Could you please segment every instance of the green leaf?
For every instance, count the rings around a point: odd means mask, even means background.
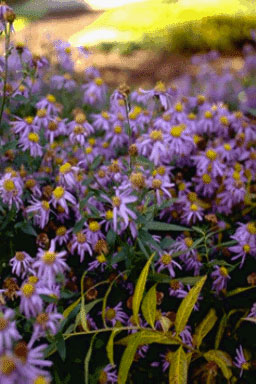
[[[217,319],[216,313],[214,309],[210,309],[210,310],[206,316],[202,321],[197,327],[195,331],[194,338],[193,337],[196,346],[199,347],[200,347],[201,344],[206,335],[208,334],[215,324],[218,318]]]
[[[64,360],[65,362],[66,354],[66,350],[65,341],[62,334],[60,333],[59,332],[56,336],[56,347],[59,354],[63,362]]]
[[[108,288],[106,293],[103,299],[102,312],[102,318],[104,326],[105,327],[107,327],[105,317],[106,308],[107,304],[107,300],[110,293],[113,285],[118,278],[119,278],[122,273],[120,273],[120,274],[116,276],[114,280],[110,283],[109,288]]]
[[[191,229],[189,228],[173,224],[171,224],[155,221],[151,221],[153,222],[149,222],[146,224],[146,228],[147,230],[166,231],[191,231]]]
[[[208,361],[212,361],[216,363],[221,370],[224,377],[228,380],[231,378],[232,374],[232,372],[230,368],[228,367],[232,365],[232,361],[229,355],[220,350],[210,350],[204,354],[205,359]]]
[[[94,334],[91,340],[89,348],[87,353],[85,357],[84,364],[84,370],[85,380],[85,384],[90,384],[89,381],[89,364],[92,353],[93,344],[94,340],[97,335],[98,334]]]
[[[80,303],[81,297],[79,298],[65,309],[63,313],[64,318],[67,318],[71,312],[75,309],[78,304]]]
[[[181,346],[180,346],[174,354],[173,353],[172,360],[170,365],[169,374],[169,384],[187,384],[187,373],[188,369],[187,358],[186,354]]]
[[[228,297],[236,295],[244,292],[248,290],[256,288],[255,286],[250,286],[248,287],[240,287],[228,292],[227,291],[226,297]]]
[[[126,384],[127,379],[129,371],[133,361],[138,347],[140,342],[140,332],[137,333],[132,336],[134,336],[128,344],[122,356],[121,361],[119,366],[118,377],[118,384]]]
[[[224,333],[225,329],[227,325],[228,317],[226,314],[224,314],[220,321],[218,329],[216,335],[215,342],[215,346],[214,344],[215,349],[218,349],[219,346]]]
[[[147,293],[143,300],[141,308],[143,315],[148,324],[153,328],[154,328],[155,321],[156,315],[156,308],[157,304],[156,295],[156,285],[154,285]]]
[[[116,344],[121,345],[126,345],[136,339],[138,333],[140,333],[140,338],[138,346],[143,345],[155,343],[169,345],[178,345],[180,344],[179,340],[172,335],[172,333],[165,333],[157,331],[149,330],[143,330],[136,333],[131,334],[123,338],[116,343]]]
[[[150,265],[155,255],[155,253],[153,253],[147,262],[142,271],[140,275],[136,285],[135,290],[133,297],[132,304],[134,320],[135,321],[138,326],[139,324],[139,319],[138,315],[140,306],[144,291],[148,274]]]
[[[112,366],[114,366],[114,337],[117,336],[115,335],[121,331],[119,330],[113,330],[113,331],[110,336],[106,347],[106,350],[108,358]]]
[[[205,276],[200,279],[198,283],[193,287],[182,301],[178,309],[175,322],[175,328],[178,335],[183,331],[191,314],[196,303],[201,290],[207,278],[207,276]]]
[[[87,273],[87,271],[85,271],[82,276],[81,281],[81,302],[80,317],[81,323],[84,330],[84,331],[89,332],[89,329],[87,324],[86,313],[85,303],[84,292],[84,280],[85,276]]]
[[[48,296],[50,295],[40,294],[40,296],[43,300],[44,301],[48,303],[56,303],[58,299],[56,297]]]
[[[81,219],[77,222],[73,228],[73,233],[77,233],[77,232],[81,231],[82,227],[83,229],[84,223],[87,221],[85,220],[87,219],[83,218]]]

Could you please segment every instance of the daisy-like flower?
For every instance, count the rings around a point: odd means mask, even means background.
[[[58,186],[53,190],[52,195],[52,197],[51,201],[53,205],[56,209],[57,205],[59,205],[64,209],[67,214],[68,214],[69,210],[67,203],[67,201],[74,205],[76,205],[76,200],[74,196],[63,187],[62,186]]]
[[[56,230],[56,237],[54,239],[55,243],[58,243],[59,245],[66,244],[68,242],[70,235],[71,229],[69,230],[64,226],[59,226]]]
[[[13,176],[12,173],[6,173],[0,180],[0,195],[4,203],[8,205],[10,209],[13,203],[15,204],[17,209],[19,209],[22,204],[21,196],[23,191],[22,184],[23,184],[20,178]]]
[[[182,268],[179,263],[176,262],[173,258],[171,254],[166,252],[167,253],[162,253],[159,259],[156,264],[158,267],[157,272],[159,272],[165,269],[168,269],[170,276],[174,278],[175,276],[174,266],[181,270]]]
[[[15,121],[10,122],[11,127],[12,125],[12,130],[15,134],[19,134],[22,136],[26,136],[30,133],[28,132],[37,131],[38,131],[38,128],[35,123],[34,118],[35,117],[30,116],[24,117],[26,118],[21,118],[17,116],[15,116]]]
[[[61,274],[70,269],[64,260],[66,255],[66,251],[59,252],[55,252],[55,248],[56,246],[54,241],[51,241],[51,244],[49,250],[45,251],[43,249],[39,248],[37,255],[37,260],[33,263],[33,267],[37,270],[37,274],[40,280],[48,287],[52,287],[55,283],[56,275],[60,273]]]
[[[72,255],[76,251],[80,257],[80,262],[83,262],[85,254],[87,251],[92,257],[92,250],[90,245],[87,241],[87,239],[86,235],[84,231],[81,231],[74,234],[71,240],[71,250],[70,248]]]
[[[65,162],[67,163],[62,164],[59,169],[59,182],[64,185],[64,186],[73,188],[77,183],[76,175],[79,170],[79,168],[77,167],[73,167],[69,162]]]
[[[230,251],[234,253],[236,253],[236,255],[231,258],[232,261],[241,258],[240,268],[242,268],[243,265],[248,254],[250,254],[256,257],[256,243],[254,242],[247,243],[243,242],[240,243],[240,244],[230,247],[229,248]]]
[[[106,322],[111,323],[112,327],[114,327],[117,321],[124,323],[128,320],[128,316],[127,315],[122,309],[122,304],[120,301],[114,308],[110,307],[107,307],[105,311],[105,318]]]
[[[19,144],[22,150],[24,151],[29,150],[32,157],[42,156],[43,154],[42,148],[40,144],[39,143],[40,139],[38,134],[35,132],[31,132],[26,135],[22,136],[19,140]]]
[[[97,256],[96,255],[96,260],[93,261],[89,263],[88,267],[88,271],[94,270],[98,268],[100,268],[100,271],[103,272],[107,264],[107,260],[104,254],[103,253]]]
[[[111,383],[112,384],[117,383],[117,374],[115,366],[113,366],[110,364],[109,364],[100,372],[99,379],[99,384],[107,384]]]
[[[107,93],[107,87],[102,78],[98,77],[96,77],[86,84],[82,85],[82,90],[84,91],[83,102],[86,104],[93,105],[91,106],[96,105],[97,102],[98,104],[99,105],[103,105],[105,102],[106,97]]]
[[[56,116],[58,113],[58,108],[56,105],[56,99],[54,95],[50,94],[49,93],[46,97],[41,100],[36,104],[36,108],[39,110],[46,110],[48,114],[53,116],[54,115]]]
[[[203,214],[202,216],[203,209],[195,202],[190,202],[192,203],[188,203],[183,207],[183,211],[182,218],[183,222],[187,224],[188,225],[192,223],[193,225],[197,220],[199,221],[203,220]]]
[[[234,361],[234,365],[239,368],[240,368],[240,377],[242,377],[243,373],[244,370],[248,370],[250,366],[250,365],[245,358],[243,351],[243,349],[241,345],[236,350],[236,355]]]
[[[212,272],[211,276],[214,280],[213,282],[212,289],[216,291],[218,295],[222,290],[226,289],[228,280],[231,279],[226,268],[224,267],[215,266],[214,268],[215,268],[214,272]]]
[[[15,320],[13,320],[15,316],[15,312],[11,309],[9,308],[5,308],[3,312],[0,311],[0,353],[1,353],[5,350],[11,350],[14,341],[18,341],[21,337],[18,331],[17,330]]]
[[[86,226],[87,226],[86,232],[86,236],[89,242],[93,245],[95,245],[97,242],[99,240],[105,237],[101,231],[101,226],[102,222],[98,222],[93,220],[94,221],[90,221]]]
[[[48,222],[49,220],[51,210],[50,209],[50,204],[47,200],[43,200],[41,201],[34,198],[31,202],[30,200],[31,205],[25,210],[28,212],[34,212],[34,220],[35,224],[39,226],[40,228],[44,228]]]
[[[40,298],[40,294],[48,294],[49,292],[48,290],[44,288],[38,287],[37,283],[31,282],[27,282],[23,283],[18,294],[20,297],[20,311],[25,314],[25,315],[28,319],[31,317],[36,317],[41,311],[42,313],[43,305],[43,301],[41,297]]]
[[[137,217],[136,215],[129,207],[128,209],[127,204],[137,201],[137,197],[136,196],[132,196],[128,190],[122,192],[118,189],[116,189],[115,197],[114,195],[112,198],[112,202],[108,197],[104,195],[104,198],[108,201],[112,203],[113,209],[113,223],[114,231],[117,231],[117,227],[118,217],[119,217],[124,220],[124,221],[126,228],[129,224],[129,218],[133,219],[134,221]]]
[[[16,252],[14,257],[9,261],[9,265],[12,266],[12,273],[14,273],[18,276],[22,278],[24,278],[30,270],[31,265],[33,261],[29,254],[23,251],[21,252]]]
[[[225,166],[219,159],[219,155],[214,149],[210,148],[203,153],[198,155],[192,156],[192,158],[197,168],[197,174],[200,176],[204,174],[211,173],[211,174],[214,178],[218,176],[222,176],[224,172]]]
[[[18,383],[20,378],[20,372],[18,372],[17,367],[17,363],[14,355],[10,352],[5,352],[4,354],[0,355],[0,384],[9,384]]]

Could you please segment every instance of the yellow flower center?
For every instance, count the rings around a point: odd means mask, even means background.
[[[82,244],[86,242],[86,235],[81,232],[79,232],[76,234],[77,242],[81,244]]]
[[[48,94],[46,98],[48,102],[53,103],[57,102],[56,101],[56,99],[52,94]]]
[[[220,267],[219,271],[220,269],[220,274],[225,277],[229,276],[228,275],[228,272],[226,268],[224,267]]]
[[[29,141],[36,143],[40,142],[39,141],[39,137],[37,133],[32,132],[28,134],[28,137]]]
[[[39,280],[38,277],[33,275],[34,276],[29,276],[28,279],[29,283],[34,284],[36,284],[38,281]]]
[[[185,128],[185,125],[184,124],[180,124],[182,125],[175,126],[170,129],[170,135],[176,138],[180,137]]]
[[[184,240],[185,243],[187,247],[191,247],[193,245],[193,241],[191,237],[186,237]]]
[[[16,252],[15,256],[16,260],[21,261],[23,261],[25,257],[23,252]]]
[[[33,384],[49,384],[49,381],[43,376],[39,376],[35,379],[34,380]]]
[[[162,141],[163,139],[162,131],[158,130],[153,130],[150,134],[150,138],[155,141]]]
[[[236,171],[240,172],[242,169],[242,165],[239,163],[235,163],[234,168]]]
[[[43,209],[47,211],[50,209],[50,205],[48,201],[44,200],[41,202],[41,204]]]
[[[229,125],[229,121],[227,117],[225,116],[221,116],[220,119],[221,124],[226,125],[224,126],[228,126]]]
[[[167,113],[165,113],[165,115],[164,113],[162,117],[164,121],[169,122],[171,119],[171,115]]]
[[[96,142],[95,138],[90,138],[89,137],[88,142],[91,146],[94,146]]]
[[[181,191],[184,191],[186,187],[185,183],[181,183],[178,185],[178,189]]]
[[[66,47],[65,49],[65,53],[70,54],[71,52],[71,47]]]
[[[234,171],[233,174],[233,179],[237,181],[241,180],[240,179],[240,173],[236,171]]]
[[[110,117],[108,112],[104,111],[102,113],[101,111],[101,116],[107,120],[110,118],[108,117]]]
[[[3,184],[5,190],[9,192],[13,191],[15,189],[15,185],[13,181],[14,180],[9,179],[7,180],[5,180]]]
[[[216,151],[215,151],[211,149],[209,149],[208,151],[207,149],[206,156],[207,158],[212,161],[216,159],[217,158],[217,154]]]
[[[212,180],[210,175],[206,174],[203,174],[202,179],[205,184],[210,184]]]
[[[83,124],[86,120],[86,115],[83,113],[78,113],[75,117],[75,119],[76,123],[81,124]]]
[[[46,116],[47,112],[47,110],[45,109],[39,109],[37,112],[37,116],[40,118],[42,118]]]
[[[120,207],[121,203],[121,199],[119,197],[115,196],[113,197],[112,198],[112,202],[114,207]]]
[[[206,117],[204,118],[211,119],[213,116],[211,111],[206,111],[204,115]]]
[[[26,180],[25,184],[27,188],[32,188],[36,185],[36,181],[33,179],[30,179]]]
[[[53,194],[56,200],[57,199],[61,199],[63,196],[65,192],[64,188],[60,186],[59,186],[55,188],[53,192]]]
[[[49,315],[46,313],[43,313],[39,314],[36,318],[36,322],[41,325],[45,325],[48,321],[49,319]]]
[[[162,181],[158,179],[154,179],[152,182],[152,187],[153,189],[157,189],[161,188],[162,184]]]
[[[117,134],[121,134],[122,132],[122,127],[120,126],[115,126],[114,128],[114,132]]]
[[[243,247],[244,252],[246,253],[250,252],[251,247],[250,246],[249,244],[245,244]]]
[[[195,202],[197,199],[197,194],[195,192],[192,192],[188,193],[188,198],[190,202]]]
[[[198,206],[195,204],[191,204],[190,206],[190,210],[193,211],[198,211]]]
[[[106,262],[106,258],[105,258],[104,254],[100,254],[100,255],[96,257],[97,261],[100,263],[105,263]]]
[[[171,255],[170,255],[166,253],[167,254],[162,255],[161,259],[161,263],[165,265],[169,265],[171,263],[172,259]]]
[[[67,228],[65,226],[61,226],[57,228],[56,233],[57,236],[62,236],[66,234],[67,230]]]
[[[67,162],[61,166],[59,170],[60,173],[64,174],[68,173],[71,169],[71,164]]]
[[[14,360],[10,357],[6,355],[2,355],[0,358],[0,372],[5,376],[10,376],[12,373],[16,368],[16,366]]]
[[[256,233],[256,227],[255,223],[251,222],[250,221],[247,225],[247,229],[250,234],[255,235]]]
[[[25,118],[25,120],[27,123],[27,124],[31,125],[33,123],[33,119],[35,119],[31,116],[29,116]]]
[[[100,224],[98,222],[94,221],[93,221],[89,223],[89,228],[92,232],[96,232],[100,230]]]
[[[177,103],[175,106],[175,110],[178,112],[182,112],[183,110],[183,105],[181,103]]]
[[[56,254],[55,252],[51,252],[47,251],[48,252],[45,252],[42,258],[43,262],[48,265],[50,265],[54,263],[56,259]]]
[[[160,82],[157,82],[155,88],[154,87],[155,91],[160,92],[166,92],[166,88],[164,83],[162,81],[158,81]]]
[[[196,119],[196,115],[194,113],[190,113],[189,112],[188,117],[190,120],[195,120]]]
[[[110,308],[106,310],[105,315],[106,319],[108,320],[112,320],[114,319],[116,315],[116,311],[112,308]]]
[[[92,147],[87,147],[85,150],[86,155],[87,154],[91,154],[93,149]]]
[[[144,188],[145,186],[145,179],[142,173],[140,172],[136,172],[138,173],[132,173],[130,177],[130,181],[133,187],[136,188]]]
[[[156,170],[158,174],[162,176],[165,175],[166,169],[164,166],[159,166]]]
[[[97,78],[94,79],[94,81],[97,86],[101,86],[103,83],[103,82],[102,78],[97,77]]]
[[[3,317],[0,317],[0,332],[7,328],[9,322],[8,321],[8,320]]]
[[[25,283],[21,289],[24,296],[29,298],[30,297],[32,296],[35,290],[35,288],[33,284],[29,283]]]
[[[57,130],[58,126],[58,124],[54,121],[50,121],[48,125],[48,130],[52,132],[55,132]]]
[[[227,143],[223,145],[223,146],[226,151],[230,151],[232,149],[230,144]]]
[[[113,211],[111,210],[107,210],[105,214],[106,219],[109,220],[113,219]]]
[[[167,352],[165,356],[165,360],[170,363],[172,362],[172,360],[174,352],[170,351],[168,352]]]
[[[249,370],[250,366],[251,365],[247,362],[246,362],[242,364],[242,369],[247,370]]]

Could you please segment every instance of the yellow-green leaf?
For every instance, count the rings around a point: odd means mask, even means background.
[[[215,342],[215,346],[214,344],[215,349],[218,349],[219,346],[224,333],[225,329],[227,325],[228,317],[226,314],[224,314],[220,321],[216,335]]]
[[[198,282],[195,286],[191,288],[191,289],[184,299],[182,301],[178,309],[175,322],[175,328],[178,335],[183,331],[191,314],[196,303],[201,290],[206,280],[207,276],[203,276]]]
[[[217,320],[217,318],[216,313],[214,309],[210,309],[210,310],[206,316],[202,321],[197,327],[195,331],[194,338],[194,342],[197,347],[200,347],[202,341],[207,334],[208,334],[215,324]]]
[[[208,361],[212,361],[216,363],[221,370],[223,375],[227,380],[231,378],[232,374],[232,372],[230,368],[228,367],[232,365],[232,361],[229,355],[220,350],[210,350],[204,354],[205,359]]]
[[[81,324],[84,330],[84,331],[89,332],[89,329],[87,324],[86,313],[85,305],[84,290],[84,278],[87,272],[88,271],[85,271],[82,276],[81,281],[81,307],[80,312]]]
[[[81,299],[81,297],[79,298],[64,310],[63,314],[64,318],[67,318],[72,311],[72,310],[76,308],[76,306],[80,303]]]
[[[169,384],[187,384],[187,370],[188,372],[187,358],[186,354],[181,346],[180,346],[174,354],[173,354],[171,363],[169,371]]]
[[[135,354],[139,345],[140,336],[140,332],[139,332],[134,335],[134,336],[130,341],[127,346],[122,356],[121,361],[119,366],[118,377],[118,384],[126,384],[127,379],[130,368],[134,359]]]
[[[111,364],[114,365],[114,338],[119,331],[120,333],[120,330],[113,330],[113,331],[110,336],[106,347],[106,350],[108,358]]]
[[[131,342],[137,338],[137,334],[139,333],[140,335],[139,346],[142,345],[150,344],[154,343],[170,345],[179,345],[179,341],[170,334],[163,334],[162,332],[150,330],[143,330],[136,333],[128,335],[117,342],[117,344],[123,345],[127,345]]]
[[[150,265],[155,254],[156,253],[153,253],[147,262],[142,271],[137,282],[132,302],[134,321],[135,321],[138,326],[139,324],[139,319],[138,315],[140,306],[144,291],[148,274]]]
[[[154,285],[147,293],[142,302],[142,304],[141,309],[144,317],[148,324],[153,328],[154,328],[155,321],[156,315],[156,307],[157,303],[156,298],[156,285]]]
[[[169,318],[165,316],[161,316],[160,321],[161,326],[164,332],[164,333],[168,332],[172,323],[170,319]]]

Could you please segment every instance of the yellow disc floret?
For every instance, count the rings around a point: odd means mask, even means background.
[[[32,296],[35,290],[35,288],[33,284],[29,283],[25,283],[21,289],[22,293],[25,297],[29,297],[28,298]]]
[[[29,142],[30,141],[36,143],[40,142],[39,141],[39,136],[38,134],[34,132],[30,132],[28,135]]]

